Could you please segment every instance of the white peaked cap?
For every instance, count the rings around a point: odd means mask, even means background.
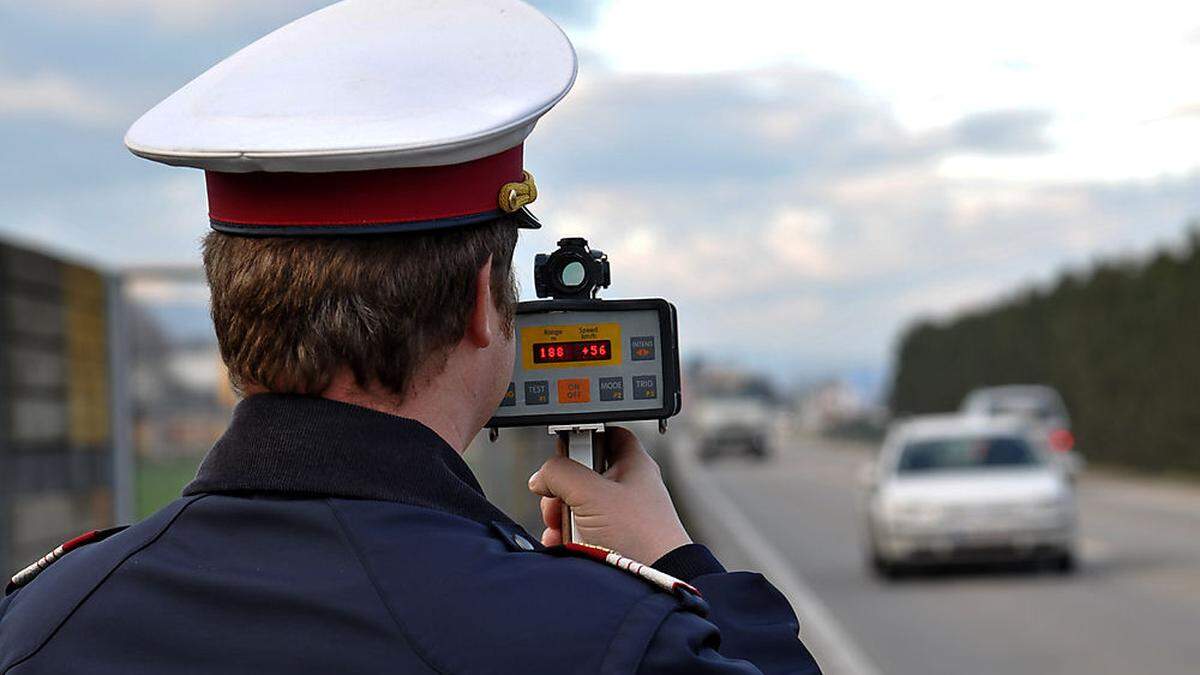
[[[150,110],[129,129],[124,142],[133,153],[153,161],[207,170],[211,219],[215,228],[252,234],[407,231],[448,227],[515,212],[522,224],[537,226],[523,207],[537,195],[531,176],[523,171],[522,145],[539,118],[564,97],[574,83],[578,63],[572,45],[560,28],[536,9],[518,0],[344,0],[288,24],[222,61]]]
[[[226,172],[265,171],[320,172],[453,164],[488,156],[521,144],[541,116],[566,95],[574,81],[578,61],[567,37],[549,18],[525,3],[514,0],[345,0],[310,14],[267,35],[213,67],[145,114],[126,134],[125,144],[137,155],[160,162]]]

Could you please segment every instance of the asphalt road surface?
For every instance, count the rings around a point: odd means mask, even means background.
[[[895,582],[880,581],[868,573],[863,557],[861,499],[855,476],[866,457],[863,447],[820,440],[784,441],[772,461],[759,464],[734,459],[717,461],[702,469],[689,463],[677,481],[694,471],[707,471],[703,485],[720,490],[743,524],[752,524],[777,566],[785,565],[838,625],[841,647],[851,647],[869,668],[842,667],[837,654],[818,654],[830,675],[853,670],[903,675],[1078,674],[1142,673],[1164,675],[1200,673],[1200,489],[1087,475],[1079,487],[1082,552],[1080,570],[1068,576],[1016,566],[925,574]],[[721,557],[753,567],[763,551],[734,551],[728,542],[713,540]]]

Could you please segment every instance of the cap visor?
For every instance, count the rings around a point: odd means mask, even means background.
[[[540,229],[542,226],[539,220],[529,211],[527,207],[523,207],[511,215],[520,229]]]

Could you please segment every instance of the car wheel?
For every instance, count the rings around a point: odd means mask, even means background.
[[[888,581],[894,581],[902,578],[905,571],[904,567],[900,563],[891,562],[877,555],[873,555],[871,559],[871,567],[876,576]]]
[[[1051,568],[1056,572],[1063,574],[1069,574],[1075,571],[1077,566],[1075,557],[1072,552],[1066,551],[1054,556],[1051,561]]]
[[[888,560],[879,552],[873,542],[868,544],[868,561],[871,572],[878,577],[887,580],[894,580],[898,578],[902,575],[903,570],[900,564]]]

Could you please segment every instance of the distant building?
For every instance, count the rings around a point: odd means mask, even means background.
[[[868,407],[862,396],[846,381],[836,379],[826,381],[811,388],[799,398],[799,425],[802,430],[814,433],[822,433],[860,418],[868,412]]]
[[[199,461],[226,427],[235,398],[229,386],[208,312],[207,292],[200,268],[183,267],[130,270],[124,274],[128,311],[133,332],[132,362],[133,366],[132,387],[135,450],[140,460],[152,462],[179,459]]]
[[[113,478],[114,449],[111,398],[113,394],[109,342],[110,320],[108,279],[99,271],[26,248],[0,243],[0,570],[14,570],[36,560],[57,545],[87,529],[109,526],[114,519]]]

